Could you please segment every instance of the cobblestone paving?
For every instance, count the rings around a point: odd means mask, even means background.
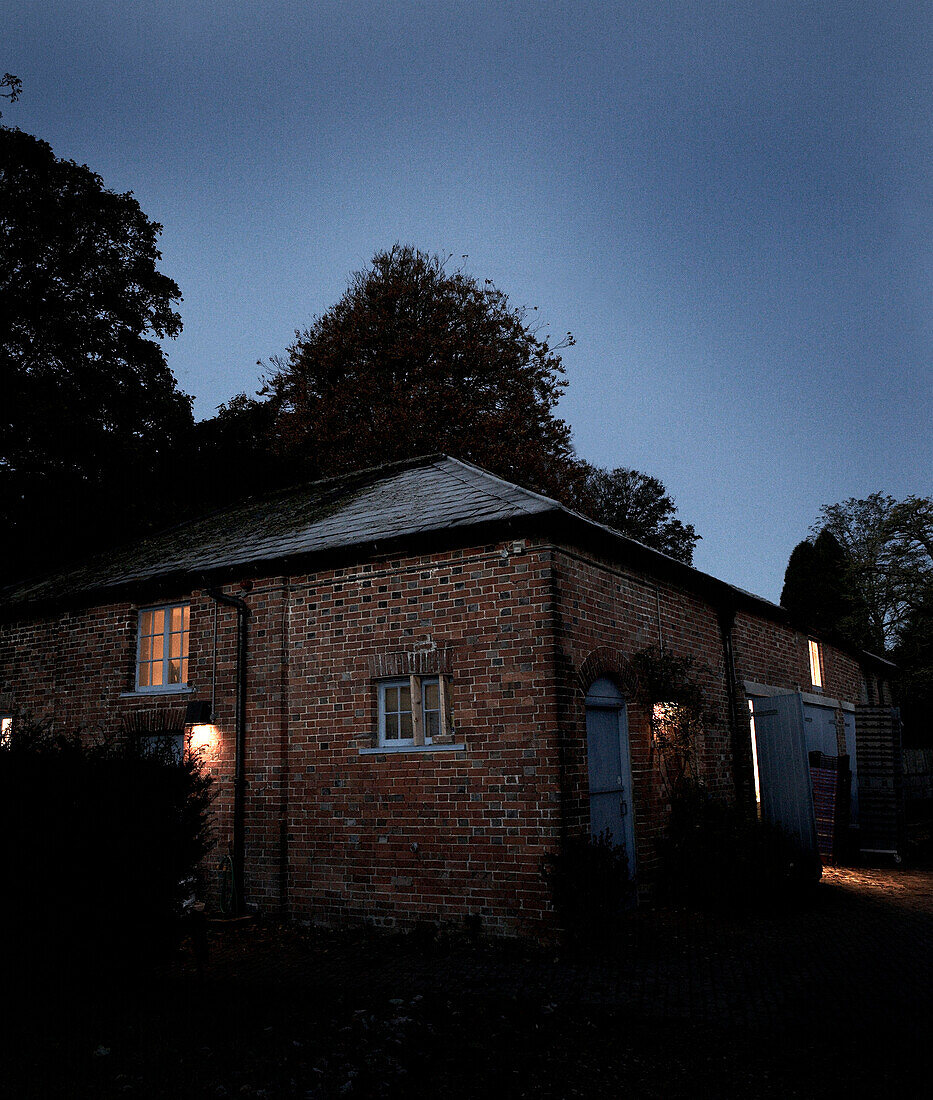
[[[766,1033],[772,1038],[866,1029],[866,1021],[929,1027],[933,1011],[933,871],[828,869],[813,904],[801,911],[732,917],[681,910],[643,909],[625,919],[616,951],[583,961],[510,945],[473,945],[458,941],[422,942],[413,937],[359,937],[325,933],[271,935],[256,927],[222,935],[215,941],[207,980],[280,985],[348,999],[409,998],[419,995],[519,998],[543,1005],[604,1005],[633,1012],[641,1020],[720,1025]]]

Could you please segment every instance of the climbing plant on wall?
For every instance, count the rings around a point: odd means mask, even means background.
[[[698,782],[698,749],[703,729],[709,724],[703,693],[698,681],[698,670],[688,658],[682,658],[664,648],[650,647],[635,654],[631,662],[637,677],[636,697],[638,702],[649,710],[652,749],[655,753],[662,782],[669,798],[675,798],[688,782]]]

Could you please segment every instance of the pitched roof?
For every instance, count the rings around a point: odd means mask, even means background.
[[[202,575],[374,544],[389,544],[427,532],[464,530],[492,523],[562,510],[557,502],[503,480],[469,464],[440,454],[380,467],[272,493],[164,531],[129,546],[96,556],[79,569],[20,583],[0,593],[0,602],[10,604],[35,603],[129,587],[170,577]]]
[[[36,605],[88,603],[149,587],[194,579],[201,584],[236,570],[253,571],[259,565],[312,564],[311,559],[359,550],[379,551],[441,535],[457,542],[484,529],[530,530],[532,524],[593,547],[610,557],[699,593],[718,606],[746,607],[775,621],[790,622],[786,609],[700,571],[567,508],[556,501],[502,479],[478,467],[445,455],[428,455],[272,493],[182,524],[120,549],[99,555],[77,569],[22,582],[0,591],[0,614],[9,617]]]

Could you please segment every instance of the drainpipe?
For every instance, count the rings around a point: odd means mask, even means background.
[[[235,756],[232,859],[233,866],[234,910],[236,915],[242,915],[244,907],[245,801],[245,742],[247,643],[250,608],[242,598],[227,595],[217,589],[207,589],[207,593],[214,601],[236,609],[237,619],[236,697],[235,706]]]

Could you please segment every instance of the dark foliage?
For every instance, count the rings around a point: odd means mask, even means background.
[[[420,454],[442,451],[473,462],[517,482],[543,490],[554,489],[554,472],[566,466],[572,454],[569,427],[553,414],[564,384],[559,349],[572,342],[571,336],[555,344],[531,325],[528,311],[516,307],[488,280],[482,285],[461,271],[447,272],[442,258],[399,244],[375,256],[369,269],[356,273],[342,298],[302,332],[283,359],[273,359],[268,389],[275,412],[275,443],[285,453],[326,476]]]
[[[676,516],[676,505],[658,479],[633,469],[619,468],[608,470],[582,463],[578,474],[569,476],[566,490],[560,495],[563,501],[586,515],[678,560],[692,565],[695,544],[700,538],[692,525],[682,523]]]
[[[14,103],[20,98],[22,90],[22,82],[20,78],[6,71],[0,79],[0,98],[7,99],[10,103]]]
[[[788,562],[780,601],[800,622],[819,634],[836,638],[857,648],[883,652],[885,642],[871,627],[868,609],[852,576],[853,563],[850,556],[830,530],[822,530],[811,540],[804,540],[795,547]]]
[[[659,846],[660,863],[656,886],[661,900],[729,910],[765,908],[804,899],[820,877],[821,869],[815,860],[801,851],[779,827],[749,817],[740,807],[714,798],[697,783],[682,784],[672,799],[669,827]]]
[[[256,400],[241,392],[219,407],[214,417],[196,424],[194,428],[194,459],[191,465],[192,501],[203,513],[204,502],[221,507],[250,495],[260,495],[270,489],[313,479],[319,473],[275,446],[275,410],[272,402]]]
[[[904,740],[908,746],[925,747],[933,746],[933,588],[908,612],[892,656],[902,671],[896,687],[904,726]]]
[[[177,284],[157,270],[159,225],[147,219],[132,195],[107,191],[100,177],[84,166],[57,158],[47,143],[17,129],[0,127],[0,376],[4,395],[0,415],[0,512],[7,565],[38,565],[59,555],[77,539],[90,547],[163,519],[156,505],[170,496],[164,487],[177,479],[176,452],[192,429],[190,398],[179,392],[157,339],[177,336],[182,323],[172,304],[181,297]]]
[[[516,307],[488,279],[482,284],[459,270],[448,274],[442,258],[399,244],[375,256],[370,267],[355,274],[342,298],[301,333],[283,358],[275,358],[259,400],[241,394],[219,408],[217,417],[198,426],[198,463],[209,485],[211,470],[220,470],[241,495],[255,486],[293,482],[440,451],[472,462],[521,485],[554,496],[564,504],[689,564],[698,535],[676,518],[676,506],[659,480],[630,469],[603,470],[576,458],[568,426],[554,414],[565,382],[559,351],[573,343],[570,333],[555,344],[532,323],[532,311]]]
[[[0,822],[8,975],[24,983],[105,981],[118,977],[125,967],[136,973],[163,959],[178,941],[185,899],[191,894],[198,866],[210,846],[207,819],[211,781],[194,761],[174,763],[168,750],[144,753],[134,739],[118,742],[83,736],[56,736],[20,727],[0,753]]]
[[[574,837],[565,839],[559,852],[548,858],[547,871],[560,923],[569,944],[580,949],[592,948],[603,949],[616,938],[619,918],[633,899],[634,889],[624,847],[613,844],[608,832],[596,838]]]

